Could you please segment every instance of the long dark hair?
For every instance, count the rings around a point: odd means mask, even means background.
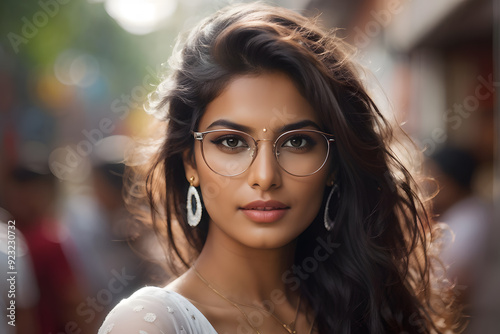
[[[172,57],[170,71],[150,99],[150,105],[164,122],[162,140],[154,147],[156,151],[147,164],[135,169],[128,190],[129,199],[143,212],[147,203],[147,214],[142,216],[165,241],[166,253],[173,268],[188,268],[202,249],[207,236],[209,216],[205,213],[196,229],[187,225],[186,200],[188,186],[183,165],[183,152],[194,149],[193,133],[206,107],[235,76],[280,71],[288,75],[317,112],[326,132],[334,134],[336,140],[332,155],[333,166],[339,191],[338,199],[331,201],[330,218],[335,221],[334,228],[327,233],[323,225],[323,208],[309,228],[298,237],[295,264],[300,264],[315,256],[314,251],[319,242],[338,245],[331,255],[317,263],[317,267],[300,281],[300,291],[314,310],[319,333],[441,333],[456,326],[457,313],[452,306],[452,288],[439,283],[436,262],[430,248],[435,229],[419,196],[416,182],[390,147],[394,137],[393,130],[365,90],[351,58],[351,49],[332,32],[324,32],[313,21],[286,9],[255,3],[225,8],[202,22],[192,31]],[[141,202],[139,194],[142,189],[146,195]]]

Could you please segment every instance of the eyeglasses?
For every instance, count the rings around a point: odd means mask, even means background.
[[[258,154],[258,142],[271,140],[265,139],[257,140],[245,132],[229,129],[218,129],[202,132],[193,132],[194,139],[201,142],[201,151],[205,162],[212,171],[223,176],[234,176],[244,173],[251,165]],[[311,175],[317,172],[324,166],[328,159],[330,150],[330,144],[335,141],[332,135],[316,130],[302,129],[284,132],[276,138],[273,144],[273,152],[279,166],[286,172],[292,175],[301,177]]]

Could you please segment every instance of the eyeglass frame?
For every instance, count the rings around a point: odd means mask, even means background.
[[[222,176],[229,177],[237,176],[242,174],[248,170],[256,159],[258,152],[258,143],[261,141],[271,141],[271,139],[256,139],[249,134],[243,131],[232,129],[215,129],[200,132],[192,131],[194,139],[201,142],[201,148],[202,156],[206,165],[215,173]],[[288,174],[298,177],[305,177],[313,175],[323,168],[327,161],[330,155],[330,143],[335,142],[335,139],[333,135],[325,132],[313,129],[294,129],[282,133],[275,139],[272,147],[274,156],[279,167]],[[222,131],[244,134],[251,138],[254,142],[255,147],[251,154],[252,159],[248,166],[241,172],[231,175],[224,175],[214,170],[207,162],[204,153],[203,144],[203,140],[206,134],[216,132],[224,132]],[[279,152],[276,149],[276,145],[280,138],[288,134],[295,132],[302,132],[300,131],[314,132],[322,135],[327,141],[327,151],[326,156],[321,166],[314,172],[304,175],[298,175],[291,173],[282,167],[278,159]]]

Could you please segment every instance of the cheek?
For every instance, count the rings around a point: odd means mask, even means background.
[[[288,188],[291,193],[297,194],[294,198],[294,206],[297,208],[296,213],[302,217],[305,223],[311,223],[318,213],[321,208],[324,192],[326,180],[326,177],[317,177],[317,178],[305,180],[306,182],[291,184]]]
[[[211,171],[205,163],[201,154],[197,152],[196,157],[197,165],[197,169],[200,181],[200,188],[204,206],[210,216],[213,217],[214,214],[221,213],[226,210],[230,209],[228,200],[231,196],[227,195],[235,192],[231,192],[231,179],[227,177],[221,176]]]
[[[237,204],[235,200],[235,194],[238,190],[238,187],[226,177],[223,177],[216,174],[209,170],[210,173],[204,174],[205,178],[202,178],[202,174],[200,174],[201,189],[203,200],[203,207],[210,218],[218,227],[225,229],[230,227],[225,223],[234,221],[235,213],[237,208]]]
[[[319,186],[308,192],[303,190],[302,203],[301,208],[304,212],[305,217],[307,217],[308,221],[312,221],[319,211],[321,207],[323,196],[323,190],[322,185],[317,185]]]

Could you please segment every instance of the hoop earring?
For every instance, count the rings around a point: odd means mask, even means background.
[[[335,220],[331,220],[329,212],[330,202],[332,197],[335,193],[335,198],[337,201],[340,197],[339,188],[337,184],[334,184],[331,190],[326,203],[324,213],[324,223],[325,229],[330,232],[333,228],[335,224]]]
[[[199,194],[193,184],[194,182],[194,177],[190,177],[189,182],[190,182],[190,186],[188,190],[187,199],[187,212],[188,224],[193,227],[197,226],[201,220],[202,212],[202,206]],[[193,202],[193,196],[195,200],[193,204]]]

